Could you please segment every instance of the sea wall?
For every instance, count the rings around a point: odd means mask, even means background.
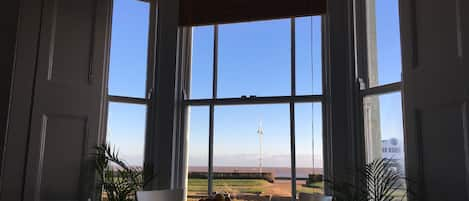
[[[213,174],[213,178],[216,179],[262,179],[267,181],[271,183],[275,183],[275,175],[271,172],[261,172],[263,173],[255,172],[214,172]],[[208,173],[206,172],[189,172],[189,178],[206,179],[208,178]]]
[[[322,182],[324,179],[323,180],[323,175],[319,174],[309,174],[308,176],[307,183],[306,181],[307,185],[313,184],[318,182]]]

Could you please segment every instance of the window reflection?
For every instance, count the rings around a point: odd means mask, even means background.
[[[368,73],[370,87],[374,87],[401,81],[402,64],[401,57],[400,25],[399,10],[399,0],[374,0],[368,2],[374,2],[367,5],[375,11],[373,15],[368,16],[368,28],[372,30],[368,30],[368,42],[369,60],[368,58],[369,69]]]
[[[384,158],[392,161],[392,168],[397,171],[404,177],[405,175],[405,156],[402,111],[401,96],[401,92],[393,92],[395,93],[388,94],[368,96],[364,98],[364,116],[366,151],[367,161],[371,162],[378,159]],[[405,194],[405,181],[402,179],[402,188],[395,193],[399,196]]]

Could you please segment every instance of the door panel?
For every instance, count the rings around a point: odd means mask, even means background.
[[[455,104],[445,106],[423,109],[418,112],[420,116],[421,138],[422,168],[424,179],[425,194],[429,195],[426,200],[468,200],[466,190],[468,186],[466,178],[468,168],[466,165],[469,155],[467,148],[467,140],[468,134],[465,127],[467,123],[465,119],[467,115],[466,104]]]
[[[44,115],[42,119],[41,139],[42,167],[37,174],[41,177],[41,200],[53,200],[55,199],[66,200],[71,197],[78,198],[81,191],[81,169],[86,165],[83,160],[87,157],[87,147],[89,138],[87,134],[88,123],[86,117],[54,115]]]
[[[89,72],[91,52],[91,47],[93,40],[93,26],[95,6],[95,1],[86,0],[78,1],[71,1],[49,0],[48,3],[49,8],[46,12],[48,19],[47,25],[50,25],[42,33],[50,38],[49,43],[44,45],[49,45],[49,52],[43,52],[49,54],[48,61],[49,68],[47,72],[49,80],[57,82],[66,82],[86,84]],[[84,66],[81,68],[73,68],[76,66]]]

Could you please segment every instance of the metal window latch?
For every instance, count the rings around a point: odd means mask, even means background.
[[[366,89],[366,85],[364,79],[359,77],[358,80],[358,82],[360,90],[365,90]]]
[[[258,97],[254,95],[246,96],[246,95],[242,95],[241,98],[243,100],[254,100]]]
[[[188,98],[188,94],[186,90],[187,89],[182,89],[182,98],[183,100],[187,100],[189,97]]]
[[[147,100],[151,100],[152,96],[153,88],[150,88],[147,93]]]

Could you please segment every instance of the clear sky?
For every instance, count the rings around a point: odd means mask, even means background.
[[[243,95],[270,96],[279,96],[290,95],[290,36],[290,19],[223,25],[219,26],[219,53],[218,98],[239,97]],[[257,130],[261,121],[264,130],[263,149],[264,166],[290,167],[290,134],[289,108],[288,104],[273,104],[275,105],[215,106],[214,166],[257,166],[259,155],[259,137]],[[113,95],[143,97],[145,93],[149,4],[134,0],[115,0],[114,8],[109,87],[109,93]],[[321,94],[321,32],[320,17],[305,17],[296,19],[296,75],[297,95]],[[145,120],[145,106],[119,103],[111,103],[109,109],[108,141],[119,147],[121,155],[131,164],[141,164],[143,159]],[[380,85],[400,81],[401,65],[397,0],[377,0],[378,74]],[[322,167],[322,120],[320,103],[310,104],[295,104],[297,167],[311,167],[314,134],[314,149],[315,167]],[[213,43],[213,26],[194,27],[193,36],[193,61],[191,98],[210,98],[212,89]],[[208,154],[208,107],[192,107],[190,117],[190,166],[207,166]],[[394,137],[402,139],[402,120],[400,94],[388,94],[380,97],[382,138],[387,139]]]

